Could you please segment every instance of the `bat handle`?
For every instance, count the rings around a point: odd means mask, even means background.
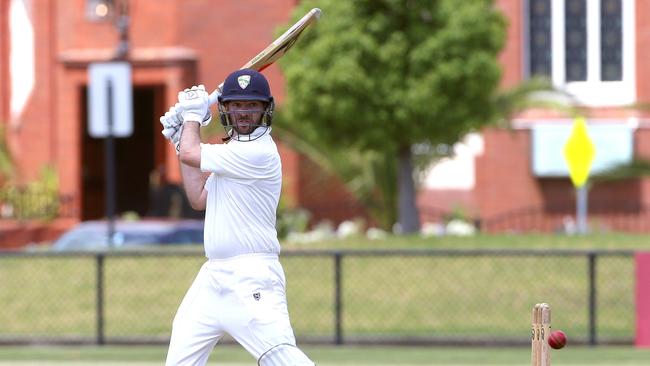
[[[209,102],[210,107],[211,106],[217,103],[218,97],[221,93],[223,84],[221,84],[210,94],[208,98]]]
[[[208,96],[209,106],[211,106],[217,103],[219,95],[221,94],[222,86],[224,84],[221,84]],[[182,113],[182,107],[178,106],[177,109],[177,115],[179,120],[181,121],[183,120]]]

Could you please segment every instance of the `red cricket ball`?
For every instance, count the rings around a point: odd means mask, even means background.
[[[548,339],[548,344],[554,349],[559,349],[563,348],[566,344],[567,339],[566,335],[563,331],[559,330],[556,330],[551,333]]]

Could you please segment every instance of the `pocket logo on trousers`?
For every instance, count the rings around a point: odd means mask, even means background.
[[[253,294],[253,298],[257,301],[259,301],[261,297],[261,296],[260,292],[257,292]]]

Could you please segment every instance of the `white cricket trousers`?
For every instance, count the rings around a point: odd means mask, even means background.
[[[267,351],[280,344],[290,344],[295,346],[295,338],[289,319],[286,300],[285,276],[277,255],[261,254],[249,254],[226,259],[210,259],[202,267],[183,300],[173,321],[172,333],[166,362],[167,366],[193,365],[205,365],[214,346],[227,333],[246,349],[256,360]]]

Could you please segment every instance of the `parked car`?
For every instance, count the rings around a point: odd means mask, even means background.
[[[119,220],[115,221],[113,240],[113,248],[135,248],[168,245],[176,245],[199,244],[203,242],[203,220],[177,220],[144,219],[135,221]],[[58,251],[95,250],[109,249],[108,230],[108,220],[82,222],[66,232],[52,244],[52,249]]]

